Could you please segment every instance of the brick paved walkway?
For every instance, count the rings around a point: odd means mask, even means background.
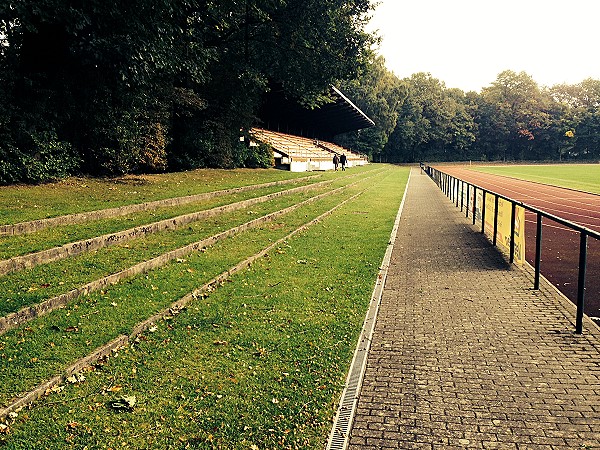
[[[600,331],[586,318],[583,335],[574,335],[574,308],[547,286],[533,292],[531,275],[520,269],[508,266],[500,255],[439,190],[429,178],[414,170],[411,179],[386,282],[350,440],[350,449],[563,449],[600,448]]]

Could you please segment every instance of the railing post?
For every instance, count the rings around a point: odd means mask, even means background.
[[[585,300],[585,290],[587,258],[587,233],[582,230],[580,237],[579,269],[578,280],[577,310],[576,323],[576,334],[582,334],[583,330],[583,320]]]
[[[542,240],[542,215],[538,211],[537,216],[537,223],[536,242],[535,265],[534,287],[535,291],[539,289],[540,282],[541,262],[541,256],[542,246],[541,248]]]
[[[486,205],[486,201],[487,191],[483,188],[482,193],[481,220],[482,220],[481,233],[484,234],[485,232],[485,225]]]
[[[449,192],[448,190],[449,178],[449,177],[446,173],[444,177],[445,193],[447,197]]]
[[[446,176],[444,178],[444,185],[445,185],[444,187],[446,191],[446,198],[448,195],[448,174],[446,174]]]
[[[472,221],[472,224],[475,225],[476,221],[476,216],[477,196],[477,188],[478,187],[474,186],[473,195],[474,199],[473,200]]]
[[[512,264],[514,261],[514,253],[515,245],[514,241],[515,231],[515,218],[516,206],[515,202],[511,202],[512,207],[511,208],[511,220],[510,243],[510,251],[509,262]]]
[[[466,200],[466,215],[467,219],[469,215],[470,199],[470,185],[471,184],[467,183]]]
[[[464,180],[461,180],[461,189],[460,200],[461,212],[463,211],[464,203],[464,187],[465,183]]]
[[[455,202],[458,197],[458,179],[454,178],[453,193],[453,202],[454,200]]]
[[[459,205],[459,186],[460,182],[457,178],[456,180],[456,198],[455,196],[456,204],[457,209]]]
[[[493,237],[493,245],[495,246],[497,245],[497,241],[498,221],[498,216],[499,198],[497,194],[495,194],[495,207],[494,216]]]

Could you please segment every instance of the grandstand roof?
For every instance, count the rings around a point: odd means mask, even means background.
[[[330,162],[332,153],[345,154],[349,160],[359,160],[366,159],[366,157],[350,150],[330,142],[312,139],[258,128],[252,128],[251,133],[252,137],[258,141],[270,144],[276,151],[286,156],[290,156],[296,158],[323,158]]]
[[[292,134],[327,140],[336,135],[351,131],[374,126],[374,122],[355,105],[339,90],[332,86],[331,91],[334,101],[312,110],[302,107],[298,102],[286,97],[282,89],[273,88],[267,95],[262,109],[259,115],[262,127]]]

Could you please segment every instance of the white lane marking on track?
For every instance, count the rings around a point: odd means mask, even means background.
[[[541,199],[540,197],[531,195],[508,187],[504,184],[492,181],[485,175],[474,175],[471,171],[459,170],[448,171],[451,175],[459,177],[463,174],[468,175],[468,180],[466,175],[461,177],[476,185],[478,181],[484,182],[489,186],[500,188],[506,192],[516,194],[514,200],[521,201],[542,208],[547,212],[560,216],[564,214],[581,219],[576,219],[578,223],[584,226],[592,228],[600,228],[600,210],[597,208],[591,209],[578,207],[571,205],[566,205],[559,202]],[[532,192],[531,185],[536,184],[523,180],[519,180],[490,174],[490,178],[499,177],[504,180],[509,180],[518,184],[522,184],[524,189]],[[579,201],[573,203],[588,206],[596,206],[600,207],[600,196],[598,196],[598,205],[590,204]],[[563,206],[581,213],[557,209],[556,206]],[[554,206],[549,208],[534,204],[535,202],[544,203]],[[550,194],[545,194],[550,198],[561,200],[561,196]],[[547,187],[559,190],[565,189],[552,186]],[[587,215],[582,213],[595,213],[598,215]],[[523,199],[529,199],[534,201],[527,201]],[[592,196],[593,194],[581,193]],[[592,223],[588,222],[590,220],[594,221]]]

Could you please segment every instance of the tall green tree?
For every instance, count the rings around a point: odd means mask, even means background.
[[[371,1],[227,0],[216,2],[209,0],[117,0],[113,2],[52,0],[11,0],[0,5],[0,96],[10,107],[0,108],[0,132],[7,137],[0,142],[0,182],[19,180],[38,181],[80,168],[97,173],[122,173],[141,170],[165,170],[168,161],[173,167],[230,166],[245,164],[238,146],[240,128],[248,128],[270,82],[279,84],[311,107],[323,102],[330,84],[355,76],[366,60],[373,37],[363,31]]]
[[[488,117],[480,117],[479,137],[487,147],[495,148],[501,152],[503,160],[512,160],[537,159],[540,147],[535,139],[551,126],[551,116],[548,110],[550,105],[535,81],[525,72],[518,73],[508,70],[499,74],[491,86],[482,89],[480,111]]]
[[[464,160],[471,159],[471,148],[476,139],[477,126],[472,115],[473,109],[468,97],[462,90],[454,88],[446,91],[448,108],[452,112],[450,122],[446,132],[446,140],[449,150],[446,157],[451,160]]]
[[[168,129],[169,99],[174,78],[185,70],[185,76],[200,80],[205,78],[206,68],[211,59],[211,53],[193,37],[199,34],[195,12],[205,6],[204,2],[174,2],[170,1],[152,2],[141,0],[106,2],[95,0],[84,2],[18,0],[2,7],[3,26],[8,45],[4,56],[16,70],[11,73],[3,72],[2,79],[13,79],[7,95],[15,111],[11,118],[15,146],[22,152],[38,155],[50,152],[59,144],[72,148],[83,163],[83,170],[117,173],[132,171],[142,168],[164,168],[164,130]]]
[[[600,81],[589,78],[575,85],[559,85],[551,87],[550,94],[562,108],[563,113],[561,117],[561,141],[558,148],[560,157],[564,155],[571,158],[592,159],[600,158]]]
[[[407,95],[407,86],[385,67],[385,60],[382,56],[375,58],[372,62],[360,76],[350,81],[343,83],[341,87],[363,112],[367,114],[375,123],[373,127],[347,133],[336,138],[337,142],[342,145],[367,155],[373,160],[380,161],[384,147],[396,125],[399,111]]]
[[[444,83],[427,73],[418,73],[405,80],[408,86],[408,95],[401,108],[396,126],[386,146],[385,151],[390,161],[403,162],[413,162],[421,160],[448,160],[461,159],[474,139],[474,125],[472,116],[468,113],[466,100],[463,92],[459,90],[447,90]]]
[[[249,0],[245,2],[232,1],[213,4],[214,25],[207,43],[219,56],[219,63],[211,65],[207,82],[193,84],[192,88],[205,102],[206,107],[195,115],[177,117],[177,127],[182,132],[176,134],[172,154],[177,167],[206,165],[208,158],[219,165],[227,167],[238,163],[239,130],[249,128],[253,122],[263,93],[272,85],[282,86],[285,92],[308,107],[316,107],[328,101],[329,85],[355,77],[368,60],[370,46],[375,38],[363,31],[371,5],[368,0],[342,1],[338,0],[320,1],[281,0],[263,1]]]

